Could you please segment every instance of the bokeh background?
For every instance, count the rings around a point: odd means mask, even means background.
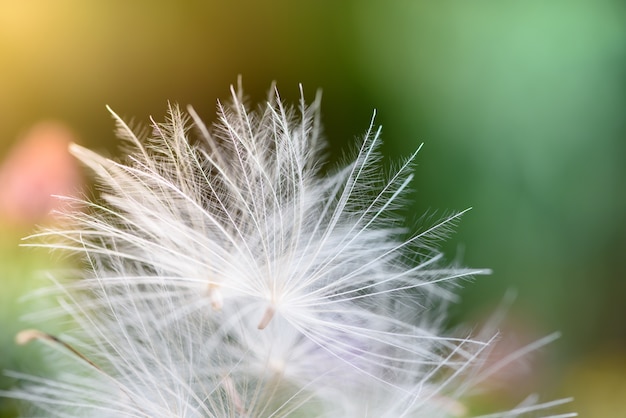
[[[0,235],[0,367],[25,370],[42,367],[36,351],[15,348],[12,341],[19,317],[35,308],[30,303],[14,303],[20,295],[36,286],[42,269],[60,262],[37,251],[16,248],[20,237],[31,231],[34,225],[55,222],[44,214],[55,204],[46,196],[80,189],[83,179],[72,161],[56,151],[72,140],[113,155],[118,147],[105,103],[122,116],[139,121],[164,117],[167,101],[192,104],[201,116],[213,121],[216,99],[228,99],[228,87],[241,75],[249,98],[262,101],[271,82],[276,80],[285,101],[297,101],[300,82],[310,100],[318,89],[323,89],[323,119],[329,144],[329,160],[336,160],[365,132],[375,107],[383,129],[385,165],[410,154],[422,141],[408,219],[427,211],[439,213],[473,207],[445,245],[449,258],[473,267],[491,267],[495,273],[465,285],[460,303],[451,307],[451,325],[482,322],[502,301],[508,289],[518,292],[501,327],[511,348],[559,330],[563,337],[529,358],[526,376],[499,376],[514,383],[500,386],[536,390],[547,400],[560,396],[576,396],[571,408],[588,417],[619,417],[626,409],[626,59],[626,2],[620,0],[430,1],[162,1],[0,0],[0,158]],[[492,401],[496,403],[519,394],[507,393]]]

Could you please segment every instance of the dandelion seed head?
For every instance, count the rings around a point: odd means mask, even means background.
[[[10,395],[36,404],[50,416],[191,417],[461,417],[468,411],[462,399],[472,389],[472,372],[490,341],[449,335],[443,331],[444,306],[455,296],[449,285],[488,271],[447,266],[435,245],[458,220],[463,211],[432,223],[408,238],[396,211],[412,179],[414,153],[388,177],[378,174],[380,129],[372,122],[353,161],[335,169],[322,169],[324,143],[320,121],[320,95],[309,105],[286,107],[273,87],[266,102],[254,110],[245,104],[241,90],[233,88],[231,102],[218,102],[218,121],[208,127],[195,111],[170,104],[166,122],[151,121],[151,130],[134,130],[112,112],[127,157],[117,162],[74,144],[71,152],[94,172],[101,194],[99,199],[80,201],[84,211],[70,210],[77,199],[67,198],[66,227],[37,233],[38,245],[82,254],[85,267],[80,280],[53,288],[76,323],[76,330],[56,340],[57,347],[75,357],[87,373],[66,375],[58,381],[21,376],[32,384]],[[21,334],[23,342],[38,337],[34,331]]]

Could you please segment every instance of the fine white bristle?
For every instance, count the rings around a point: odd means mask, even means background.
[[[322,167],[323,144],[320,120],[320,95],[307,107],[303,98],[296,109],[284,105],[273,88],[266,103],[254,111],[245,105],[241,89],[233,88],[230,104],[218,103],[218,121],[208,127],[191,107],[187,113],[171,104],[165,123],[152,122],[151,133],[138,134],[111,111],[128,154],[121,162],[110,159],[73,144],[70,151],[95,173],[101,195],[97,199],[81,201],[66,198],[68,208],[62,228],[37,233],[30,244],[83,254],[85,276],[56,286],[63,309],[73,317],[78,329],[68,333],[73,345],[55,340],[79,357],[76,373],[65,372],[57,380],[19,375],[31,384],[8,394],[38,406],[40,415],[64,417],[389,417],[465,417],[468,413],[466,398],[481,375],[477,370],[492,341],[449,335],[443,329],[446,303],[454,296],[452,283],[489,271],[445,266],[435,247],[464,212],[454,214],[432,224],[407,239],[397,210],[412,179],[413,153],[387,180],[378,173],[380,130],[372,122],[353,161],[337,169]],[[518,416],[557,404],[522,405],[501,415]],[[45,338],[46,334],[26,330],[18,337],[19,343]]]

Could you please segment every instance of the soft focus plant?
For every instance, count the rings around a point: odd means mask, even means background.
[[[54,224],[54,218],[49,216],[51,210],[60,203],[51,194],[70,194],[77,191],[82,185],[79,174],[79,167],[68,151],[68,144],[76,140],[71,131],[61,122],[44,121],[36,124],[20,136],[0,166],[0,370],[16,370],[50,376],[54,373],[54,365],[48,361],[41,346],[19,347],[14,344],[15,334],[26,326],[37,326],[49,332],[59,332],[62,326],[60,321],[42,323],[41,318],[25,318],[30,312],[42,310],[55,305],[54,300],[45,297],[31,298],[25,301],[24,296],[42,285],[42,272],[51,265],[47,251],[19,248],[19,243],[24,234],[31,231],[35,224]],[[14,400],[3,397],[0,401],[0,418],[13,417],[17,412]],[[16,379],[1,374],[0,379],[0,390],[7,390],[16,384]],[[54,268],[70,267],[67,263],[56,262]]]
[[[457,221],[462,213],[451,215],[404,240],[406,230],[396,212],[412,179],[413,154],[386,180],[378,173],[380,129],[371,125],[354,160],[340,168],[322,170],[324,144],[320,122],[319,95],[312,104],[286,107],[273,87],[267,103],[251,111],[239,90],[233,89],[230,105],[218,104],[218,121],[209,128],[190,107],[187,113],[171,104],[165,123],[152,122],[151,130],[133,130],[114,114],[118,135],[125,141],[126,159],[116,162],[73,144],[70,150],[96,174],[101,196],[83,200],[66,198],[65,227],[38,233],[35,245],[83,254],[84,267],[82,280],[53,287],[64,308],[41,313],[48,319],[69,313],[79,326],[61,337],[29,329],[17,335],[20,343],[37,339],[48,343],[85,368],[82,373],[69,372],[54,380],[19,374],[12,375],[32,382],[9,395],[29,402],[38,415],[66,417],[468,417],[467,400],[487,374],[504,365],[481,369],[481,360],[496,336],[448,335],[445,329],[445,309],[459,281],[488,271],[447,266],[435,246]],[[537,404],[531,397],[513,410],[492,416],[519,416],[541,411],[566,401]]]

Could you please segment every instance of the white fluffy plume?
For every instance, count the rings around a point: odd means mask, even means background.
[[[45,246],[81,253],[86,265],[81,279],[55,287],[78,329],[61,338],[30,331],[21,337],[42,339],[68,353],[84,369],[50,380],[20,375],[32,383],[10,395],[32,402],[45,416],[74,417],[455,417],[468,416],[463,398],[481,375],[475,372],[481,354],[491,341],[445,335],[441,329],[446,301],[453,297],[453,282],[485,271],[446,267],[434,245],[458,219],[458,213],[429,226],[407,240],[395,211],[412,177],[413,155],[386,181],[376,171],[380,130],[370,126],[354,162],[334,170],[322,169],[319,100],[292,108],[284,107],[274,88],[267,103],[252,111],[246,106],[239,90],[233,89],[230,105],[218,104],[218,122],[207,127],[191,108],[186,113],[171,105],[166,123],[152,122],[152,131],[139,135],[114,114],[118,135],[124,140],[128,154],[124,161],[114,161],[75,145],[71,152],[95,173],[101,193],[97,199],[82,201],[69,200],[65,228],[37,234]],[[551,406],[528,403],[499,416],[518,416]]]

